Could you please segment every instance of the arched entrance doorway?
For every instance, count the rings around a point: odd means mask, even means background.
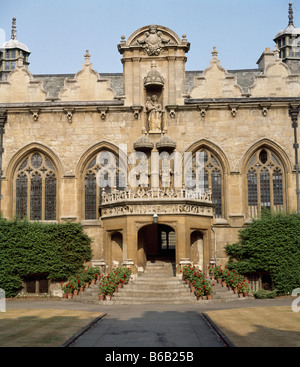
[[[138,261],[141,265],[148,260],[168,260],[175,261],[175,255],[176,239],[175,232],[173,228],[167,225],[161,224],[150,224],[140,229],[138,233]]]

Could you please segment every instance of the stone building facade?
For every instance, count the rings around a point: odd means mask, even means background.
[[[258,60],[258,68],[250,70],[227,70],[222,67],[217,50],[213,47],[210,65],[203,71],[186,71],[185,66],[190,46],[186,36],[179,37],[174,31],[160,25],[152,25],[139,28],[127,40],[123,35],[118,46],[123,66],[123,74],[100,74],[92,68],[90,51],[85,52],[82,68],[74,75],[32,75],[28,65],[29,49],[17,41],[13,23],[12,39],[1,47],[0,115],[1,141],[1,211],[4,217],[11,218],[17,215],[32,220],[51,222],[80,221],[92,239],[93,264],[110,267],[116,264],[130,264],[136,273],[143,270],[148,259],[172,258],[180,271],[180,265],[192,262],[205,271],[211,263],[226,264],[225,244],[237,242],[239,230],[260,214],[263,207],[276,211],[299,211],[297,120],[300,102],[300,74],[296,66],[290,67],[287,55],[280,55],[283,43],[277,44],[274,50],[266,49]],[[293,19],[290,12],[289,27],[278,36],[289,43],[290,32],[295,32],[290,23]],[[17,57],[9,72],[5,69],[8,55]],[[294,54],[292,64],[298,66],[298,56]]]

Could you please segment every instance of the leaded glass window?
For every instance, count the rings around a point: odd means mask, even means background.
[[[57,185],[56,173],[53,164],[50,159],[40,152],[33,152],[24,159],[19,166],[16,173],[15,184],[16,191],[15,204],[16,215],[21,218],[26,218],[30,220],[56,220],[56,207]]]
[[[101,194],[102,190],[108,193],[115,189],[123,190],[126,186],[126,173],[120,165],[116,155],[109,151],[103,150],[91,159],[87,166],[85,173],[85,219],[97,219],[99,215],[99,206],[101,202]]]
[[[203,148],[202,150],[195,152],[192,157],[192,164],[188,164],[186,168],[185,177],[186,186],[190,189],[201,190],[205,191],[206,190],[211,189],[212,193],[212,200],[215,205],[215,217],[222,217],[223,213],[222,181],[222,171],[221,166],[218,161],[216,157],[209,151]]]
[[[284,202],[284,191],[283,168],[278,157],[266,147],[258,150],[252,157],[248,166],[247,180],[248,186],[248,213],[250,217],[257,217],[260,213],[262,208],[264,208],[279,211],[283,210]]]

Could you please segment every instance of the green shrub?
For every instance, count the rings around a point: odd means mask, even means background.
[[[257,290],[259,291],[254,291],[253,294],[255,298],[260,299],[266,299],[275,298],[276,294],[277,294],[276,290],[270,291],[262,289]]]
[[[240,242],[235,244],[226,245],[226,250],[229,257],[228,268],[234,269],[241,274],[248,274],[260,272],[265,272],[269,274],[272,280],[272,284],[277,290],[278,294],[287,294],[291,293],[293,289],[299,287],[300,281],[300,214],[273,214],[269,212],[264,212],[261,218],[254,220],[252,224],[240,231]]]
[[[65,223],[67,224],[53,223],[49,224],[16,219],[11,221],[0,218],[0,288],[4,289],[7,297],[11,297],[17,294],[21,287],[21,282],[23,278],[30,275],[44,273],[48,274],[48,279],[57,280],[66,279],[83,266],[85,262],[91,260],[91,240],[83,231],[82,226],[78,223]]]

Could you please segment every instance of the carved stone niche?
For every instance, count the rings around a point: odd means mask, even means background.
[[[162,124],[163,112],[163,97],[164,79],[161,75],[156,68],[157,66],[155,60],[151,64],[151,69],[147,75],[144,79],[145,99],[145,108],[147,117],[146,121],[147,121],[146,131],[150,133],[160,133],[163,128]]]

